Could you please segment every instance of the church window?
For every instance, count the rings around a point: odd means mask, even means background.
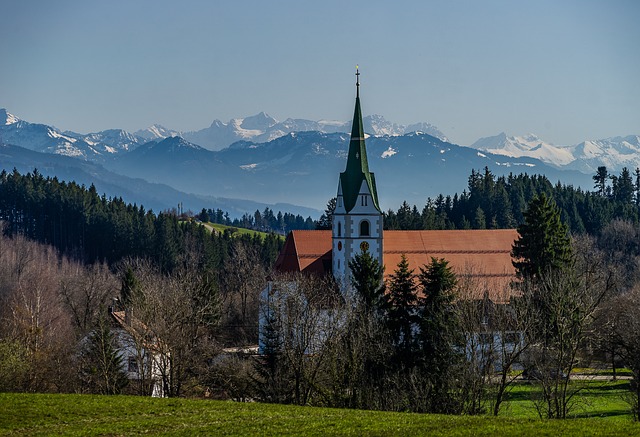
[[[337,233],[338,237],[339,237],[343,236],[340,234],[342,233],[341,230],[342,230],[341,227],[341,222],[338,222],[338,228]]]
[[[368,204],[367,195],[362,195],[361,198],[361,206],[368,206]]]
[[[337,268],[339,271],[340,267],[340,260],[338,260],[337,263]]]
[[[366,220],[364,220],[360,222],[360,236],[370,236],[370,225],[368,221]]]
[[[343,206],[342,203],[342,197],[340,197],[342,196],[338,197],[338,207],[342,207]]]

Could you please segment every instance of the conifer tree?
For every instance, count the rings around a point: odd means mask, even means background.
[[[606,166],[601,166],[597,168],[597,172],[593,177],[594,183],[594,187],[597,191],[596,192],[602,197],[606,196],[607,192],[607,188],[606,184],[609,177],[608,172]]]
[[[371,255],[367,250],[356,255],[353,260],[350,260],[348,265],[352,272],[351,279],[351,283],[358,296],[362,299],[364,305],[367,311],[382,311],[386,307],[385,292],[385,288],[383,278],[384,267],[375,259]]]
[[[556,205],[544,193],[539,196],[533,198],[524,214],[525,222],[518,227],[519,238],[513,243],[512,252],[513,264],[516,269],[516,275],[523,279],[534,279],[551,270],[562,269],[570,263],[572,258],[572,252],[567,226],[561,221],[559,211]]]
[[[424,296],[420,319],[420,331],[421,363],[428,382],[429,398],[427,410],[431,412],[442,413],[450,413],[457,412],[460,407],[450,392],[454,381],[456,365],[461,359],[455,348],[462,341],[457,316],[453,306],[454,292],[457,282],[455,275],[445,259],[432,258],[431,263],[420,268],[419,280]]]
[[[417,294],[417,286],[414,280],[415,276],[413,269],[409,269],[409,264],[406,256],[402,253],[401,260],[393,274],[390,276],[389,285],[389,293],[388,298],[389,302],[388,323],[389,328],[399,360],[403,364],[409,366],[415,345],[414,334],[414,328],[417,323],[417,319],[416,308],[418,299]]]
[[[110,329],[107,321],[102,320],[89,338],[87,346],[82,356],[83,362],[82,372],[85,382],[90,390],[95,393],[112,395],[121,393],[128,383],[128,379],[125,371],[122,357],[117,350],[116,338]]]

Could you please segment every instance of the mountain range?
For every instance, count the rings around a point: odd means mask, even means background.
[[[606,166],[610,171],[619,172],[624,166],[632,170],[640,166],[640,135],[622,136],[598,140],[588,140],[572,146],[556,146],[541,139],[533,134],[522,136],[507,136],[504,132],[500,134],[492,137],[481,138],[471,145],[472,148],[496,154],[513,157],[528,157],[535,158],[558,168],[577,170],[581,172],[593,174],[599,166]]]
[[[199,131],[183,133],[157,126],[132,133],[116,129],[87,134],[60,131],[51,126],[23,121],[4,110],[0,111],[0,163],[9,171],[13,166],[26,172],[36,167],[45,175],[63,174],[85,184],[95,183],[99,191],[121,196],[127,201],[169,207],[181,202],[197,212],[202,206],[250,212],[263,208],[254,205],[273,205],[284,202],[288,204],[282,211],[294,212],[295,205],[303,205],[302,211],[319,212],[336,193],[338,172],[343,171],[348,146],[350,122],[331,122],[288,119],[281,123],[264,113],[224,123],[217,120],[208,128]],[[544,174],[551,180],[592,189],[591,177],[598,165],[606,165],[612,173],[623,166],[633,168],[640,166],[639,137],[631,136],[584,142],[574,146],[554,146],[533,135],[511,137],[503,134],[478,140],[469,148],[448,142],[445,135],[428,123],[406,126],[390,123],[380,116],[365,117],[365,130],[372,133],[367,140],[370,169],[376,173],[381,201],[384,208],[396,208],[403,200],[423,206],[427,197],[464,191],[471,170],[487,167],[496,175],[525,172]]]
[[[187,140],[210,150],[220,150],[238,141],[252,141],[258,143],[271,141],[292,132],[315,131],[326,133],[345,133],[350,132],[352,120],[344,122],[323,120],[317,121],[289,118],[281,122],[263,112],[256,115],[244,118],[235,118],[226,123],[215,119],[208,128],[190,132],[180,132],[168,129],[158,125],[154,125],[146,129],[140,130],[134,134],[148,140],[160,139],[172,136],[180,136]],[[409,125],[402,125],[390,122],[379,115],[371,115],[363,118],[363,124],[366,132],[376,136],[387,135],[402,135],[410,132],[421,131],[446,141],[448,139],[436,127],[428,123],[420,123]]]

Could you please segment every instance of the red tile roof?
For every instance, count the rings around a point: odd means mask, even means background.
[[[493,300],[501,301],[505,299],[502,291],[516,273],[511,262],[510,252],[513,243],[518,236],[516,229],[506,230],[438,230],[416,231],[384,231],[383,240],[385,279],[393,272],[400,261],[402,253],[406,256],[412,269],[419,274],[419,267],[429,263],[432,257],[446,259],[455,272],[459,275],[469,274],[485,282],[485,288],[491,290]],[[331,256],[332,236],[329,230],[321,231],[293,231],[289,235],[275,265],[276,271],[285,272],[300,271],[318,274],[331,272]]]

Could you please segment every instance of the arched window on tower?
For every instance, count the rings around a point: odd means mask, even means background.
[[[343,236],[341,234],[341,222],[338,222],[338,228],[337,233],[338,237],[339,237]]]
[[[360,223],[360,236],[370,236],[370,226],[369,221],[365,220],[362,220]]]

